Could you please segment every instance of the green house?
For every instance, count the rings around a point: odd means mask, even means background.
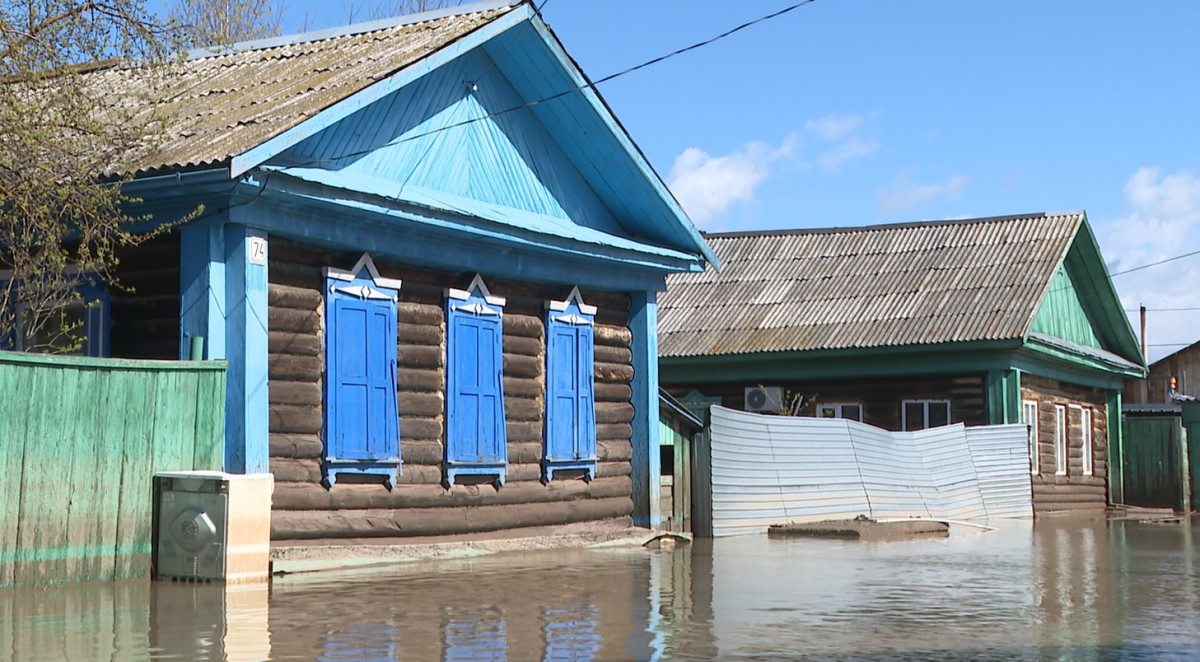
[[[720,271],[671,275],[659,308],[661,384],[675,395],[717,400],[725,406],[769,413],[850,418],[890,430],[912,430],[960,422],[968,426],[1023,422],[1030,427],[1031,477],[1036,514],[1102,511],[1108,498],[1120,501],[1120,404],[1124,379],[1142,377],[1147,370],[1136,337],[1122,309],[1084,211],[864,227],[711,234],[707,238],[723,266]]]

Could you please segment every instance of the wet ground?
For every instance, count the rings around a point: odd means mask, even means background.
[[[294,575],[255,590],[153,583],[0,593],[0,660],[376,660],[917,659],[1117,660],[1200,659],[1200,556],[1192,535],[1200,521],[1187,525],[1053,521],[1003,523],[996,533],[954,526],[949,538],[886,542],[741,537],[669,549],[615,548],[508,553],[470,559],[406,563],[391,569]]]

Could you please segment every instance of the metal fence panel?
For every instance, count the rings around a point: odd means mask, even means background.
[[[762,415],[715,406],[711,408],[711,438],[712,534],[722,536],[764,532],[769,525],[866,515],[877,518],[928,517],[951,519],[977,519],[1033,516],[1026,429],[1019,425],[966,428],[962,424],[914,432],[890,432],[853,421]]]

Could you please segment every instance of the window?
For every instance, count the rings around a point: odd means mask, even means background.
[[[326,452],[323,467],[323,481],[327,487],[333,487],[339,473],[349,473],[382,475],[388,488],[392,489],[400,463],[396,378],[397,316],[396,299],[401,281],[381,278],[368,255],[364,255],[351,271],[326,268],[325,307],[326,324],[325,343],[325,404],[324,435]]]
[[[1093,455],[1092,428],[1092,413],[1090,408],[1075,405],[1071,405],[1070,409],[1078,411],[1080,423],[1080,431],[1082,470],[1082,474],[1086,476],[1090,476],[1094,474]]]
[[[503,485],[506,477],[507,451],[503,396],[502,325],[502,310],[506,299],[490,295],[480,276],[476,275],[467,291],[449,289],[446,302],[447,314],[447,416],[444,470],[446,485],[453,486],[457,475],[492,475],[497,486]]]
[[[583,303],[578,288],[574,288],[566,301],[553,301],[548,303],[546,327],[546,356],[545,445],[543,451],[543,475],[546,481],[552,480],[554,471],[564,469],[585,469],[588,481],[594,479],[596,464],[596,429],[594,404],[594,319],[596,308]]]
[[[1022,405],[1022,417],[1028,428],[1029,443],[1030,470],[1032,475],[1038,475],[1040,471],[1039,433],[1038,416],[1038,402],[1035,400],[1023,400]]]
[[[950,400],[905,400],[902,404],[902,429],[906,431],[918,430],[948,425],[950,421]]]
[[[1067,430],[1066,411],[1064,405],[1055,405],[1055,475],[1066,475],[1068,463],[1067,448]]]
[[[854,420],[862,423],[862,408],[860,404],[856,403],[826,403],[817,405],[817,418],[838,418]]]
[[[30,318],[30,305],[18,302],[13,320],[15,327],[9,337],[0,337],[0,349],[44,353],[54,353],[98,357],[109,356],[110,297],[107,291],[93,280],[84,279],[74,289],[79,296],[71,300],[50,305],[50,311],[43,314],[37,328],[28,329]]]

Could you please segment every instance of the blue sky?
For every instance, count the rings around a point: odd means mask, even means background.
[[[602,85],[599,92],[701,229],[713,231],[842,226],[1086,209],[1112,273],[1200,249],[1200,115],[1198,86],[1200,3],[1182,0],[1132,4],[1106,1],[819,0],[713,44]],[[548,0],[543,16],[569,52],[593,80],[714,36],[737,25],[794,4],[794,0]],[[1200,307],[1200,255],[1113,278],[1126,309],[1148,306],[1151,361],[1200,339],[1200,311],[1175,311]],[[285,23],[293,33],[302,16],[313,29],[347,22],[344,5],[290,0]]]

